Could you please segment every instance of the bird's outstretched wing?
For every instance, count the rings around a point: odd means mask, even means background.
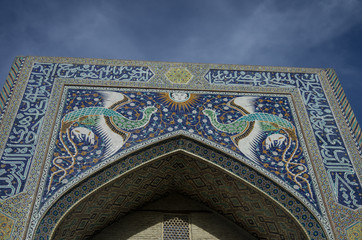
[[[244,115],[252,113],[256,112],[255,111],[255,100],[259,97],[247,96],[241,96],[243,97],[238,97],[233,99],[229,102],[228,103],[229,106],[237,110],[243,114]]]
[[[235,135],[231,137],[231,139],[234,143],[245,156],[249,159],[254,162],[259,162],[258,155],[257,157],[256,149],[259,144],[263,139],[265,135],[265,133],[261,128],[259,123],[257,122],[251,122],[246,132]]]
[[[238,134],[231,137],[231,138],[234,143],[245,156],[252,161],[257,162],[258,158],[255,150],[260,142],[263,138],[265,134],[261,128],[259,122],[248,122],[248,126],[244,132]],[[255,112],[255,102],[258,97],[250,96],[243,96],[235,98],[228,103],[229,106],[241,112],[244,116]]]
[[[119,128],[114,124],[111,117],[104,116],[99,118],[96,125],[96,129],[97,131],[104,141],[105,145],[105,150],[103,154],[103,158],[109,157],[116,153],[124,144],[128,139],[130,137],[130,133],[126,132]],[[98,91],[103,98],[103,106],[109,109],[116,110],[123,105],[129,103],[130,99],[122,93],[110,91]]]
[[[103,155],[103,159],[111,156],[117,152],[124,144],[128,139],[130,137],[130,133],[124,131],[118,128],[113,124],[109,123],[111,122],[111,117],[103,117],[98,120],[96,127],[96,130],[102,138],[105,144],[104,148],[105,148]]]
[[[106,108],[115,110],[122,106],[123,105],[130,102],[130,100],[127,96],[123,94],[118,92],[108,91],[100,91],[98,92],[103,98],[103,106]]]

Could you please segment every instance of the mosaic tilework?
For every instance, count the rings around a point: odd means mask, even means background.
[[[18,78],[25,59],[26,58],[21,57],[17,57],[11,67],[10,72],[0,93],[0,121],[6,108],[8,101],[11,96],[13,88]]]
[[[361,148],[362,146],[362,132],[360,127],[355,116],[354,115],[353,111],[348,101],[336,74],[333,69],[327,69],[326,73],[337,99],[338,100],[343,113],[350,127],[351,133],[355,136],[357,145]]]
[[[347,229],[347,232],[348,240],[358,240],[362,239],[362,222],[358,222],[356,223]]]
[[[256,236],[268,239],[280,238],[291,239],[304,239],[305,234],[303,230],[296,230],[308,225],[308,234],[311,239],[324,239],[325,235],[314,217],[298,201],[292,200],[291,196],[280,189],[275,189],[276,185],[267,181],[262,184],[263,176],[258,176],[253,170],[249,171],[236,160],[230,165],[225,162],[232,169],[242,175],[250,177],[256,181],[259,186],[263,185],[279,197],[282,204],[289,209],[294,209],[293,214],[303,225],[298,225],[286,212],[273,202],[269,200],[259,193],[230,175],[219,168],[202,161],[191,158],[186,155],[177,153],[169,157],[156,160],[149,165],[143,165],[136,171],[126,175],[91,195],[89,200],[82,202],[64,218],[64,222],[59,224],[55,234],[59,239],[71,237],[75,239],[81,236],[88,236],[105,224],[135,208],[162,195],[167,191],[176,189],[183,194],[203,203],[237,223]],[[50,209],[43,219],[41,226],[38,228],[36,238],[41,239],[52,232],[52,227],[70,206],[76,204],[78,199],[101,184],[106,182],[106,178],[117,175],[133,166],[139,165],[141,161],[145,161],[176,147],[184,148],[209,157],[211,161],[220,162],[221,155],[203,146],[198,146],[190,140],[181,139],[174,141],[168,141],[122,161],[94,177],[89,182],[79,185],[70,195],[64,196]],[[88,227],[76,228],[78,216],[83,218]],[[273,229],[267,228],[273,221],[275,224]],[[233,161],[224,155],[223,161]],[[100,203],[102,207],[93,206]],[[107,206],[105,210],[101,208]]]
[[[15,221],[11,218],[0,212],[0,239],[10,239],[13,226]]]
[[[362,204],[361,184],[355,171],[340,133],[325,95],[317,74],[304,74],[284,73],[243,71],[231,70],[222,70],[212,69],[204,76],[211,84],[232,85],[247,85],[277,87],[297,87],[301,93],[315,134],[328,176],[330,183],[333,187],[335,196],[340,204],[353,209],[359,208]]]
[[[2,156],[0,162],[2,167],[1,171],[0,186],[0,199],[5,199],[23,191],[31,164],[39,133],[41,124],[46,111],[53,84],[55,78],[68,78],[81,79],[85,78],[118,81],[138,81],[142,82],[150,80],[154,74],[147,67],[127,66],[115,66],[72,64],[44,63],[35,63],[31,71],[28,84],[12,129]]]
[[[236,152],[254,162],[275,175],[303,196],[320,212],[308,166],[295,129],[290,104],[288,98],[275,95],[267,96],[254,95],[250,96],[223,94],[199,94],[187,92],[133,91],[105,91],[77,88],[67,90],[59,136],[56,140],[53,157],[46,162],[51,162],[45,182],[47,187],[43,190],[42,205],[58,190],[72,180],[80,173],[100,163],[104,160],[116,154],[152,139],[156,136],[161,137],[166,134],[181,130],[194,134],[215,142]],[[111,121],[118,130],[117,135],[112,131],[102,128],[105,115],[109,116]],[[120,106],[116,112],[102,106],[107,105],[113,106],[113,102],[119,102]],[[245,115],[242,111],[243,107],[256,112]],[[210,111],[208,114],[214,114],[215,122],[205,111]],[[257,121],[262,122],[260,126],[252,125]],[[248,147],[248,141],[255,144]],[[117,119],[119,115],[122,119],[122,123]],[[114,101],[109,102],[110,95]],[[113,125],[108,126],[112,129]]]
[[[269,93],[277,91],[285,93],[300,92],[304,102],[297,100],[293,94],[293,102],[297,107],[297,113],[302,125],[298,131],[298,139],[307,142],[308,150],[302,148],[303,154],[309,152],[312,165],[308,163],[307,154],[307,165],[320,206],[320,210],[312,205],[298,190],[292,190],[288,184],[286,189],[296,197],[301,205],[313,213],[323,227],[328,238],[347,239],[347,229],[360,221],[362,212],[356,203],[352,201],[346,205],[340,203],[344,198],[348,199],[352,192],[350,188],[342,188],[356,183],[354,190],[356,195],[362,196],[358,179],[350,178],[361,174],[361,154],[356,151],[351,133],[355,126],[352,120],[347,127],[344,118],[350,119],[351,113],[348,109],[343,107],[347,102],[340,93],[340,87],[324,69],[311,69],[226,65],[121,61],[115,60],[27,57],[13,92],[21,95],[25,91],[24,99],[12,99],[8,105],[15,109],[20,105],[17,118],[13,118],[17,113],[7,111],[3,117],[0,127],[0,161],[5,170],[0,177],[0,195],[5,193],[0,200],[0,210],[15,219],[12,238],[23,239],[26,230],[31,236],[44,211],[52,207],[54,201],[63,196],[65,188],[55,192],[51,201],[45,202],[43,208],[39,208],[42,188],[37,196],[39,176],[46,175],[48,168],[43,164],[48,147],[45,139],[52,135],[52,128],[57,110],[60,89],[51,86],[58,81],[67,84],[146,88],[205,90],[208,94],[216,91],[243,92],[257,92]],[[206,79],[210,69],[231,69],[255,74],[253,78],[244,78],[245,82],[236,84],[212,83]],[[263,167],[254,163],[246,156],[240,158],[243,154],[233,141],[236,151],[226,147],[214,146],[242,161],[274,181],[278,185],[284,184],[281,180]],[[95,171],[102,169],[122,154],[115,153],[113,157],[86,169],[66,185],[68,189],[89,176]],[[186,68],[193,76],[187,84],[171,83],[165,75],[172,68]],[[113,73],[113,69],[126,68],[130,66],[145,70],[136,77]],[[329,180],[331,173],[326,171],[325,162],[331,162],[334,157],[337,161],[335,165],[342,168],[332,169],[340,175]],[[212,141],[193,133],[179,131],[173,133],[189,136],[212,145]],[[283,202],[284,207],[289,205],[263,185],[258,187],[278,201]],[[335,158],[331,149],[330,140],[335,140],[333,147],[341,148],[341,143],[349,150],[338,151]],[[125,156],[135,150],[140,149],[145,145],[135,145],[135,147],[125,148],[121,151]],[[278,147],[283,146],[283,136],[274,136],[270,139]],[[29,220],[28,213],[35,203],[29,229],[27,224]],[[333,114],[325,112],[328,121],[319,115],[325,110],[332,110]],[[231,171],[235,170],[221,161],[220,166]],[[73,133],[76,141],[84,129]],[[174,100],[183,99],[183,94],[174,94]],[[305,107],[310,116],[298,112]],[[341,182],[337,185],[332,185],[341,180],[348,179],[352,182]],[[317,146],[318,139],[324,143],[323,148]],[[229,134],[219,130],[215,121],[213,128],[222,133]],[[248,177],[246,181],[258,184],[254,179]],[[335,126],[331,132],[325,132],[329,126]],[[42,179],[39,187],[48,187]],[[318,130],[315,136],[309,125]],[[50,106],[49,98],[57,96]],[[44,116],[44,108],[51,109]],[[314,111],[307,110],[314,107],[320,108]],[[23,189],[21,194],[15,194],[19,189]],[[57,72],[59,68],[64,68],[64,72]],[[288,212],[296,212],[292,208],[288,208]],[[348,111],[347,115],[342,116],[343,111]],[[23,172],[32,171],[29,176]],[[320,101],[321,92],[324,100]],[[163,139],[152,139],[153,142]],[[344,168],[345,174],[339,171]],[[46,171],[40,172],[44,166]],[[30,155],[35,153],[35,159]],[[343,157],[348,152],[348,158]],[[132,139],[125,142],[130,144]],[[16,177],[10,179],[11,174]],[[296,121],[292,125],[298,125]],[[277,139],[281,139],[280,145]],[[339,163],[342,158],[343,164]]]
[[[79,79],[96,79],[117,81],[138,82],[146,82],[150,80],[153,76],[153,72],[147,67],[129,66],[113,66],[97,65],[75,64],[57,64],[56,68],[54,68],[54,74],[52,77]],[[33,69],[33,73],[41,73],[35,70],[41,70],[42,66],[46,66],[46,64],[34,65],[35,72]]]
[[[169,81],[170,81],[173,83],[177,83],[184,84],[188,83],[191,79],[192,78],[192,74],[185,68],[172,68],[165,74]]]

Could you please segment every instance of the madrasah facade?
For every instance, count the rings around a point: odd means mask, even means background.
[[[16,57],[0,97],[0,239],[327,239],[361,239],[362,220],[361,159],[362,133],[333,69],[157,62],[47,57]]]

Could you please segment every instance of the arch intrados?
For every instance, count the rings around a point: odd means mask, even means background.
[[[118,180],[127,176],[128,175],[138,171],[140,169],[146,167],[159,160],[173,155],[182,154],[189,157],[192,157],[193,159],[208,165],[215,167],[220,171],[234,178],[247,185],[252,189],[263,195],[270,200],[275,204],[282,208],[290,217],[295,218],[284,206],[261,190],[257,188],[252,184],[245,180],[241,177],[233,173],[228,171],[219,165],[215,163],[208,159],[203,158],[194,153],[191,152],[184,149],[178,149],[167,153],[150,159],[121,174],[114,178],[110,181],[106,183],[101,185],[95,189],[89,192],[83,197],[73,205],[64,213],[55,226],[52,232],[52,235],[56,228],[62,223],[63,219],[86,199],[101,189],[103,189]],[[205,144],[194,140],[184,136],[178,136],[171,139],[164,140],[138,150],[137,153],[151,149],[157,145],[168,142],[172,140],[183,140],[195,142],[200,146],[205,147]],[[109,165],[93,174],[87,178],[88,179],[95,176],[105,169],[110,168],[117,163],[121,162],[123,160],[127,159],[127,157],[123,157],[114,163]],[[206,148],[212,148],[213,151],[216,151],[223,156],[230,157],[226,154],[215,147],[212,147],[207,145]],[[76,187],[74,187],[62,195],[65,196],[71,192]],[[296,221],[303,230],[306,231],[302,226],[300,222]],[[78,184],[79,185],[84,183],[86,179]],[[245,164],[239,161],[240,164],[245,165]],[[280,187],[276,182],[275,184],[280,188]],[[48,211],[49,213],[51,206]],[[59,198],[57,202],[61,199]],[[43,218],[45,218],[45,214]],[[248,166],[245,167],[249,168]]]

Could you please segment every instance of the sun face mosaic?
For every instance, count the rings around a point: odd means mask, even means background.
[[[104,90],[75,88],[67,90],[66,99],[61,117],[61,123],[50,165],[42,202],[46,202],[48,198],[80,173],[91,168],[104,160],[138,144],[146,142],[154,138],[175,132],[182,131],[197,135],[238,153],[246,160],[266,169],[302,195],[317,209],[319,209],[305,154],[300,143],[290,103],[290,97],[273,95],[249,95],[218,93],[213,94],[179,91],[160,91]]]

